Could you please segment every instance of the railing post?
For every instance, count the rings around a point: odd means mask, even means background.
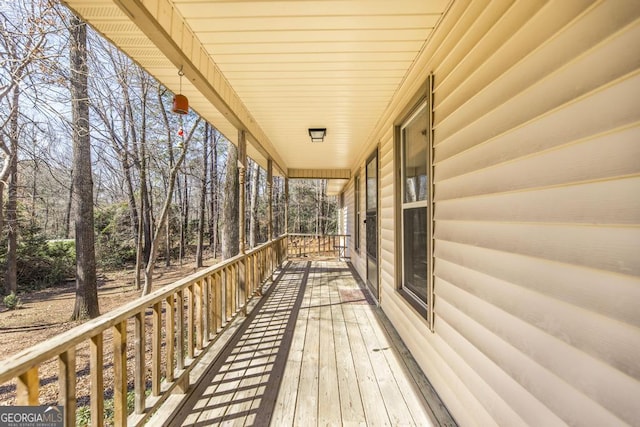
[[[284,189],[285,204],[284,208],[285,212],[284,213],[284,231],[287,235],[289,233],[288,228],[288,220],[289,198],[289,179],[285,176]]]
[[[246,245],[246,228],[245,223],[246,217],[245,182],[247,162],[246,134],[244,130],[238,130],[238,178],[239,179],[238,206],[239,211],[238,216],[239,242],[239,253],[244,254]]]
[[[270,242],[273,240],[273,160],[268,158],[267,163],[267,179],[266,183],[267,197],[267,232],[268,234],[267,241]]]

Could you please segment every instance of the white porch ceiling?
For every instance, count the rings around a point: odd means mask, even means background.
[[[192,107],[233,141],[237,142],[237,127],[247,126],[251,133],[249,155],[263,164],[270,156],[281,169],[351,169],[367,143],[372,130],[451,0],[69,0],[65,0],[69,6],[173,91],[178,91],[178,69],[182,60],[171,53],[176,47],[185,51],[185,34],[194,36],[187,39],[194,70],[186,67],[185,74],[194,84],[183,82],[183,92],[188,96]],[[221,112],[203,80],[208,80],[219,93],[232,112],[239,108],[240,114],[234,120],[227,110]],[[311,143],[306,130],[311,127],[327,127],[327,135],[324,143]],[[225,84],[219,85],[210,82],[217,78]],[[171,34],[180,27],[180,34]]]

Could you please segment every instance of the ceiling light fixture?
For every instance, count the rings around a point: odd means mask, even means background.
[[[311,142],[323,142],[326,135],[326,128],[309,128],[308,131],[309,135],[311,139]]]

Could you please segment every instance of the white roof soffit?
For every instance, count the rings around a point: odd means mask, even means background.
[[[139,0],[67,0],[63,0],[67,5],[172,91],[177,94],[180,84],[178,70],[182,67],[184,74],[181,92],[189,98],[191,108],[217,128],[229,140],[237,144],[239,128],[247,131],[248,155],[265,167],[267,158],[272,158],[278,169],[286,169],[284,162],[262,130],[179,14],[167,1],[145,1],[147,7]],[[148,7],[154,4],[153,13]]]
[[[62,0],[174,92],[179,88],[178,68],[183,65],[186,78],[182,90],[194,108],[232,141],[237,141],[237,128],[248,130],[248,154],[265,167],[264,159],[271,157],[278,169],[353,169],[368,144],[369,137],[451,0]],[[323,143],[311,143],[307,129],[315,127],[327,128],[327,134]]]

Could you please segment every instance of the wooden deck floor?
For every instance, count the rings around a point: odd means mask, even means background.
[[[406,354],[380,317],[380,313],[354,276],[348,264],[336,261],[292,261],[281,273],[267,295],[250,316],[251,322],[243,328],[193,392],[172,424],[193,426],[228,425],[320,426],[331,425],[416,425],[421,426],[438,425],[424,396],[424,384],[415,378],[415,370],[401,357]]]

